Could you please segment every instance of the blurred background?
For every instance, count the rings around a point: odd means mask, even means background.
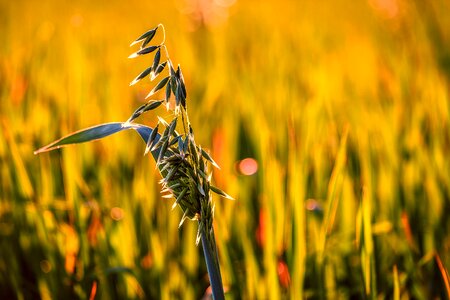
[[[335,299],[339,298],[444,299],[450,296],[449,278],[450,254],[450,83],[450,5],[448,1],[406,1],[402,0],[328,1],[175,0],[169,1],[17,1],[0,1],[0,294],[2,299],[198,299],[208,294],[208,278],[200,247],[195,246],[196,222],[186,222],[179,230],[180,210],[171,211],[172,200],[161,199],[154,161],[143,155],[145,146],[135,132],[124,132],[97,142],[73,146],[35,156],[32,151],[68,133],[100,123],[126,120],[154,85],[147,80],[129,88],[129,82],[151,63],[151,57],[126,59],[135,49],[128,44],[147,30],[163,22],[167,32],[166,44],[174,64],[181,64],[187,86],[189,111],[197,142],[209,150],[222,169],[214,172],[213,182],[237,200],[231,201],[215,197],[215,228],[224,283],[228,299]],[[142,116],[138,121],[149,126],[156,125],[156,114],[168,115],[163,109]],[[163,39],[160,31],[154,41]]]

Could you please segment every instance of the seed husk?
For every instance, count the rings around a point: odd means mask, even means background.
[[[172,209],[174,209],[180,202],[183,197],[184,197],[188,190],[187,186],[186,188],[184,188],[176,198],[176,200],[172,206]]]
[[[161,46],[150,46],[145,48],[144,48],[130,55],[128,58],[133,58],[150,53],[154,51],[160,47]]]
[[[168,76],[166,77],[159,82],[150,92],[146,97],[146,99],[154,94],[158,91],[165,86],[168,81],[170,77]]]
[[[138,109],[136,109],[127,121],[127,122],[131,122],[135,119],[141,115],[146,105],[147,104],[145,104],[141,105]]]
[[[159,126],[159,122],[153,130],[147,142],[147,143],[144,155],[146,155],[150,150],[151,149],[155,139],[158,133]]]
[[[164,101],[165,100],[153,100],[155,101],[151,101],[146,104],[143,110],[143,112],[144,112],[155,109],[161,105]]]
[[[158,27],[156,27],[148,31],[143,34],[130,44],[130,46],[132,46],[140,42],[145,39],[145,40],[142,45],[141,48],[145,47],[145,45],[149,43],[155,35],[156,31],[157,31]]]
[[[157,161],[157,165],[160,165],[160,162],[161,160],[164,156],[168,146],[168,137],[167,139],[163,144],[161,147],[161,148]]]
[[[188,218],[187,213],[188,215],[188,210],[186,210],[183,215],[179,224],[178,228],[179,228],[183,225],[184,221]]]
[[[152,68],[154,70],[156,70],[158,67],[160,61],[161,53],[161,48],[159,48],[154,57]]]
[[[147,76],[152,71],[152,67],[150,67],[146,69],[137,76],[129,85],[131,86],[135,84],[139,81]]]
[[[197,170],[199,174],[204,180],[209,181],[208,178],[208,177],[202,170],[198,169]]]
[[[174,118],[169,126],[169,130],[168,134],[169,136],[174,134],[177,123],[177,118]]]
[[[220,189],[212,185],[210,185],[210,189],[217,194],[225,198],[232,200],[233,200],[235,199]]]
[[[156,69],[155,68],[154,70],[152,66],[153,71],[151,74],[151,81],[153,81],[164,69],[167,63],[168,62],[164,62],[160,64],[159,64]]]
[[[220,167],[211,157],[204,149],[201,149],[201,152],[202,156],[210,162],[211,162],[212,165],[217,168],[220,169]]]
[[[198,181],[197,186],[198,190],[202,196],[206,196],[206,195],[201,183],[199,182]]]
[[[179,137],[181,136],[177,136],[173,138],[172,138],[170,142],[169,143],[169,147],[170,147],[176,144],[179,140]]]
[[[171,92],[171,81],[169,81],[166,86],[165,97],[166,102],[169,103]]]

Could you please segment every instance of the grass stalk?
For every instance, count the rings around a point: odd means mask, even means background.
[[[201,234],[201,238],[202,246],[203,251],[211,285],[213,298],[216,300],[224,299],[224,293],[221,275],[218,257],[213,228],[211,228],[209,235],[206,230],[202,230]]]
[[[154,86],[146,98],[156,95],[165,89],[165,98],[161,100],[150,100],[135,110],[126,122],[106,123],[75,132],[36,151],[35,154],[55,149],[65,145],[91,141],[111,135],[126,129],[133,129],[139,133],[146,144],[145,155],[150,151],[163,178],[160,182],[162,187],[161,192],[164,197],[173,197],[175,201],[172,208],[179,206],[183,212],[183,216],[180,222],[180,227],[187,218],[198,222],[197,245],[201,241],[211,285],[213,298],[217,300],[225,299],[213,227],[213,215],[212,192],[226,198],[233,199],[220,189],[211,185],[212,171],[209,166],[219,167],[207,152],[195,143],[194,133],[189,120],[186,101],[187,95],[184,80],[180,66],[175,69],[165,45],[165,31],[163,25],[159,25],[148,31],[135,40],[130,46],[141,43],[140,49],[128,57],[133,58],[154,53],[153,64],[139,74],[129,85],[133,85],[148,76],[153,80],[166,70],[168,74]],[[159,123],[153,128],[134,123],[142,114],[159,107],[164,103],[168,111],[173,111],[173,118],[169,123],[159,116]],[[159,28],[163,31],[164,37],[162,42],[157,45],[149,45]],[[181,117],[183,133],[177,133],[178,118]],[[158,133],[159,125],[164,126],[164,132]],[[161,48],[165,57],[165,61],[161,61]]]

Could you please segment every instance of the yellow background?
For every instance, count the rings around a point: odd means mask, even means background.
[[[150,57],[126,59],[136,48],[127,47],[140,34],[162,22],[166,29],[166,43],[173,62],[182,66],[187,88],[189,112],[198,143],[209,150],[222,169],[215,171],[213,181],[237,201],[215,198],[215,228],[224,285],[230,299],[375,298],[422,298],[449,297],[450,233],[450,128],[449,124],[450,36],[449,4],[445,1],[370,0],[366,1],[226,1],[222,0],[146,1],[1,1],[0,14],[0,292],[8,298],[32,299],[98,298],[199,299],[206,291],[209,283],[200,248],[195,246],[196,224],[189,221],[178,230],[179,210],[170,211],[172,200],[161,199],[154,162],[143,156],[144,146],[136,133],[127,132],[96,142],[34,156],[32,151],[70,132],[104,122],[125,121],[154,85],[147,80],[129,88],[130,81],[152,62]],[[239,173],[238,162],[250,156],[259,163],[256,175],[246,176]],[[137,120],[152,127],[157,123],[155,111]],[[164,117],[169,114],[162,109],[156,112]],[[154,41],[162,39],[160,31]]]

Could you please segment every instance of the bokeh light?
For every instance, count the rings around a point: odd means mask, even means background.
[[[118,221],[122,220],[124,216],[124,212],[122,208],[118,207],[112,207],[110,211],[110,215],[113,220]]]
[[[243,175],[249,176],[255,174],[258,170],[258,162],[253,158],[247,158],[243,159],[237,163],[238,172]]]
[[[40,263],[40,267],[42,271],[42,272],[47,273],[49,273],[52,269],[51,263],[47,260],[41,260]]]

